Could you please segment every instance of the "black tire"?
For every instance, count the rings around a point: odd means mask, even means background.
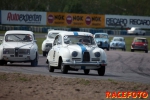
[[[135,51],[131,49],[131,52],[133,52]]]
[[[109,47],[108,46],[107,51],[109,51]]]
[[[48,61],[48,66],[49,72],[54,72],[54,67],[51,66],[49,62]]]
[[[87,75],[89,74],[90,70],[88,69],[84,69],[84,74]]]
[[[102,67],[97,70],[98,72],[99,77],[100,76],[104,76],[105,72],[105,66],[100,66]]]
[[[0,60],[0,65],[4,65],[3,60]]]
[[[34,60],[31,60],[31,66],[35,67],[36,66],[38,65],[38,58],[36,53],[36,56]]]
[[[43,56],[46,56],[47,53],[44,51],[43,52]]]
[[[63,65],[62,62],[62,60],[60,63],[61,67],[61,71],[63,74],[67,74],[68,72],[68,66],[67,65]]]
[[[146,50],[145,53],[148,53],[148,50]]]

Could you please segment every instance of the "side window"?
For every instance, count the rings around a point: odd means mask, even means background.
[[[56,36],[54,42],[53,41],[53,46],[57,44],[58,40],[58,36]]]
[[[62,37],[60,35],[58,38],[58,44],[62,44]]]

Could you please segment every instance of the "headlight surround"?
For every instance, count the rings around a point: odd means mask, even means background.
[[[7,49],[3,49],[3,54],[9,54],[9,50]]]
[[[72,54],[73,57],[77,57],[78,53],[79,52],[73,51]]]
[[[25,53],[28,54],[30,54],[30,49],[25,49]]]
[[[94,55],[95,53],[95,57],[100,57],[100,52],[95,52]]]

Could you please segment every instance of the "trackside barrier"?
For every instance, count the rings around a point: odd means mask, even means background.
[[[95,34],[96,33],[103,32],[103,30],[101,29],[90,29],[90,33]]]
[[[127,35],[127,30],[121,30],[120,33],[120,35]]]

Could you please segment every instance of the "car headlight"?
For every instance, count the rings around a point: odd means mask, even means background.
[[[95,52],[94,55],[95,53],[95,57],[100,57],[100,52]]]
[[[3,54],[9,54],[9,50],[7,49],[3,49]]]
[[[25,54],[30,54],[30,49],[25,49]]]
[[[78,54],[78,52],[74,51],[72,53],[73,58],[74,56],[75,58]]]

